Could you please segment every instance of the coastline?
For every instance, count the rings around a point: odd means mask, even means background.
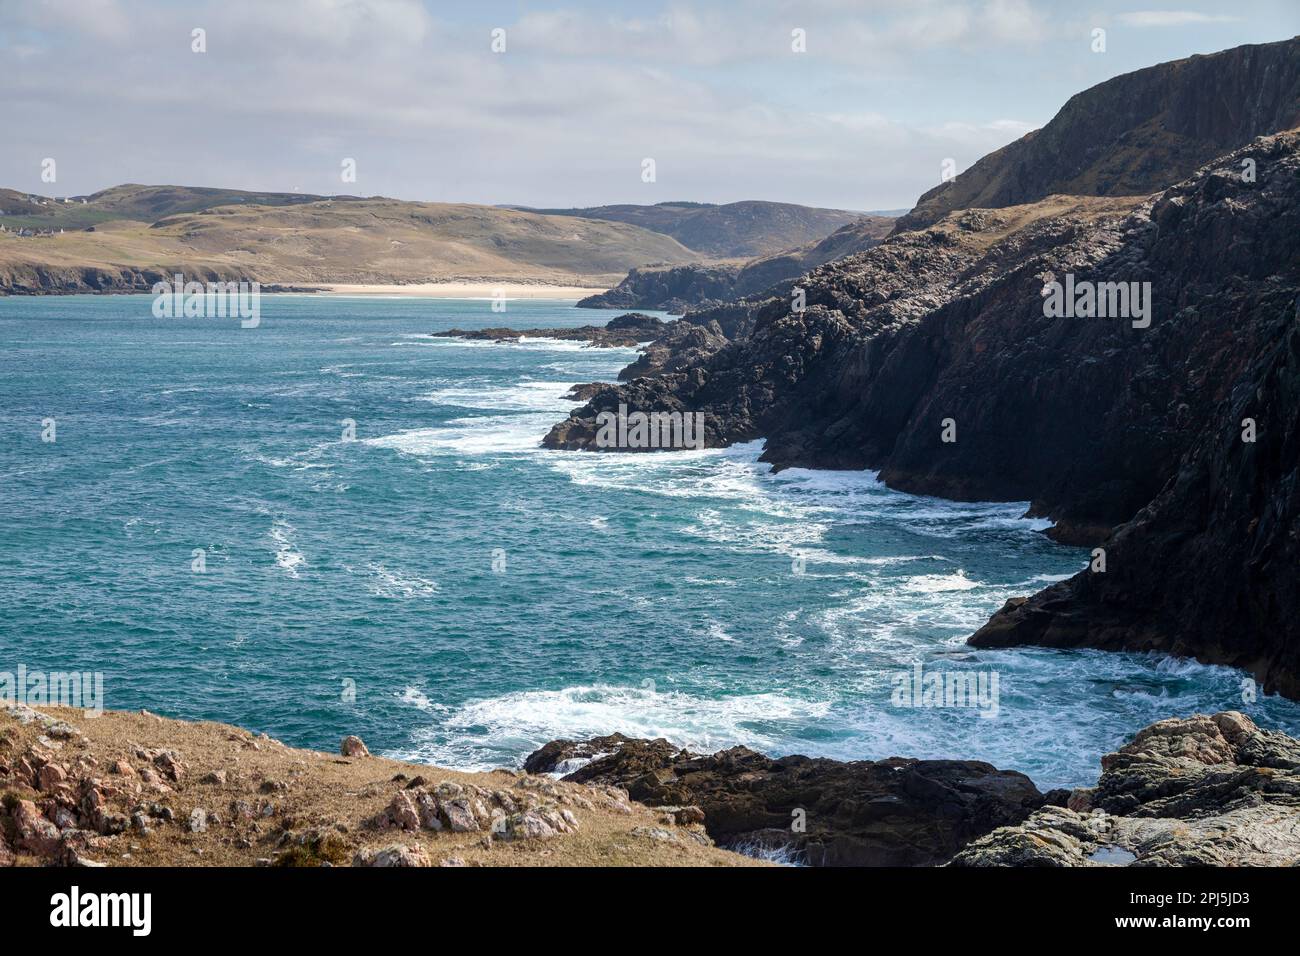
[[[402,284],[361,284],[333,283],[309,284],[320,291],[315,294],[337,297],[404,297],[460,299],[490,299],[502,293],[508,299],[577,300],[592,294],[605,291],[605,287],[511,282],[462,282],[458,281]]]
[[[465,772],[371,755],[359,737],[346,736],[336,754],[300,749],[222,722],[167,719],[146,711],[86,711],[10,702],[0,709],[0,776],[7,786],[0,807],[0,866],[428,867],[433,866],[758,866],[772,862],[818,866],[1096,867],[1125,866],[1280,866],[1294,861],[1300,844],[1291,792],[1300,775],[1300,741],[1260,727],[1239,711],[1172,717],[1143,728],[1118,750],[1103,756],[1096,786],[1041,793],[1025,775],[976,761],[900,758],[846,763],[795,756],[775,760],[741,746],[706,756],[679,749],[665,740],[637,740],[617,734],[583,741],[556,739],[530,755],[523,768]],[[865,798],[884,813],[847,813]]]

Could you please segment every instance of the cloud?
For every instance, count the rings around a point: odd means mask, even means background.
[[[1174,27],[1213,23],[1237,22],[1241,19],[1234,16],[1209,14],[1193,11],[1177,10],[1179,11],[1136,11],[1117,14],[1117,20],[1127,25],[1142,28]]]
[[[762,198],[850,208],[891,208],[908,204],[936,182],[944,158],[964,166],[1047,121],[1058,106],[1084,86],[1147,62],[1089,55],[1046,0],[706,0],[548,0],[490,6],[409,0],[85,0],[86,17],[68,17],[68,0],[0,1],[0,57],[17,69],[0,69],[0,101],[5,102],[6,148],[0,151],[0,185],[40,190],[40,159],[57,158],[60,182],[45,192],[82,193],[127,181],[388,195],[416,199],[558,206],[691,199],[710,201]],[[207,53],[192,53],[189,32],[198,25],[207,31]],[[339,180],[344,156],[359,163],[355,186]],[[643,157],[657,159],[658,183],[640,182]],[[507,53],[492,53],[490,29],[507,29]],[[808,53],[791,51],[790,31],[807,29]]]

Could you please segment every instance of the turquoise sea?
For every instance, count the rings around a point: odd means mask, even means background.
[[[1100,755],[1152,720],[1199,711],[1243,709],[1264,725],[1300,733],[1300,705],[1275,698],[1242,701],[1241,673],[1153,656],[1039,650],[971,651],[961,642],[1004,602],[1082,568],[1087,553],[1048,542],[1020,504],[960,504],[890,492],[869,473],[771,472],[757,461],[761,442],[722,450],[622,456],[542,451],[537,442],[571,405],[561,397],[572,384],[611,379],[635,353],[540,340],[505,345],[430,338],[440,328],[575,326],[612,317],[559,302],[512,302],[503,316],[486,301],[264,296],[258,329],[227,319],[154,319],[149,296],[0,298],[0,669],[103,671],[107,707],[232,722],[300,745],[332,750],[345,733],[359,733],[374,750],[466,769],[515,764],[547,739],[623,731],[709,750],[740,743],[773,754],[979,758],[1029,773],[1042,788],[1094,783]],[[1000,688],[995,718],[972,708],[901,708],[890,701],[896,678],[920,663],[925,670],[996,672]],[[56,441],[41,441],[45,418],[56,420]]]

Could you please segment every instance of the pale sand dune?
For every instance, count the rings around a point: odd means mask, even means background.
[[[439,298],[479,298],[490,299],[501,293],[508,299],[538,299],[575,300],[604,291],[609,287],[483,282],[446,282],[441,283],[383,284],[322,284],[310,283],[311,287],[323,290],[325,294],[361,296],[401,296]]]

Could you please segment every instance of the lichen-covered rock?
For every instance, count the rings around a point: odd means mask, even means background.
[[[432,865],[429,857],[425,850],[417,845],[393,844],[382,848],[368,848],[360,850],[354,857],[352,866],[365,867],[428,867]]]
[[[1226,712],[1213,715],[1161,721],[1139,732],[1129,744],[1102,758],[1102,775],[1088,797],[1089,813],[1061,807],[1043,807],[1022,824],[997,830],[974,841],[953,859],[953,866],[1287,866],[1300,864],[1300,742],[1280,733],[1260,729],[1242,713]]]

